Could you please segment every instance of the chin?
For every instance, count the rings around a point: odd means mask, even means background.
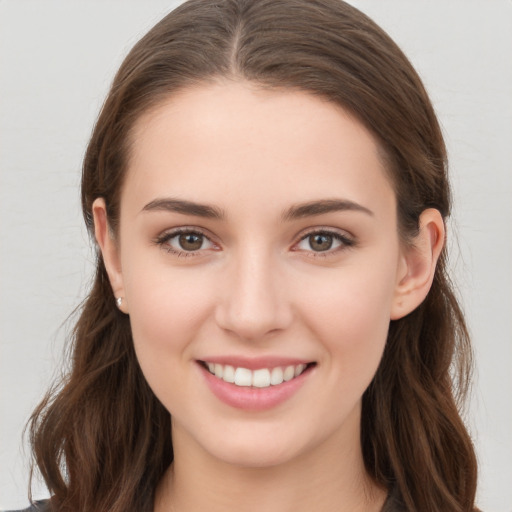
[[[288,429],[288,435],[284,436],[275,435],[276,429],[269,430],[259,427],[251,436],[246,430],[242,435],[234,433],[222,433],[222,439],[212,439],[208,446],[202,445],[215,458],[233,466],[249,468],[255,468],[274,467],[288,463],[301,457],[308,449],[307,442],[298,438],[293,438]]]
[[[256,449],[246,446],[233,447],[228,450],[218,451],[212,454],[225,463],[234,466],[242,468],[267,468],[282,465],[288,462],[294,458],[292,454],[290,454],[283,450],[277,451],[272,447],[264,450],[260,449]]]

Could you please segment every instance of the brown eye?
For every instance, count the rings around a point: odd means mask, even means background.
[[[325,233],[316,233],[318,234],[313,234],[308,237],[308,241],[310,246],[312,250],[317,252],[326,251],[332,248],[333,242],[333,236]]]
[[[201,249],[203,242],[204,237],[200,234],[194,233],[184,233],[179,235],[178,241],[180,248],[186,251],[195,251]]]
[[[197,256],[204,255],[206,251],[219,250],[219,247],[210,240],[207,235],[193,229],[177,229],[173,231],[165,233],[161,236],[155,239],[155,243],[167,252],[179,256]]]
[[[340,250],[351,247],[355,245],[355,240],[341,233],[322,230],[319,230],[315,232],[311,232],[303,237],[294,247],[293,250],[298,250],[310,253],[311,256],[320,253],[325,253],[324,256],[337,253]]]

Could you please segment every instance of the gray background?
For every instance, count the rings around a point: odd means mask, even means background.
[[[21,435],[27,417],[62,364],[62,346],[70,324],[64,321],[81,300],[87,287],[93,251],[81,223],[78,192],[80,165],[88,135],[114,73],[124,55],[139,37],[178,2],[167,1],[82,1],[0,0],[0,508],[25,506],[28,471]],[[512,172],[512,2],[508,0],[385,0],[355,0],[351,2],[375,19],[403,48],[424,79],[440,118],[448,145],[455,196],[455,213],[451,227],[451,260],[474,339],[478,372],[467,422],[476,442],[480,464],[479,505],[487,512],[512,512],[512,332]],[[35,496],[46,495],[40,485]]]

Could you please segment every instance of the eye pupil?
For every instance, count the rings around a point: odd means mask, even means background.
[[[332,235],[324,234],[314,234],[309,237],[309,243],[311,248],[315,251],[326,251],[331,248],[333,243],[333,239]]]
[[[203,236],[199,234],[191,233],[184,233],[179,236],[179,244],[182,249],[186,251],[190,251],[199,250],[203,243]]]

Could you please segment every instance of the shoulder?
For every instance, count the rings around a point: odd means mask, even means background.
[[[16,511],[10,510],[12,511],[2,511],[5,512],[51,512],[51,510],[49,504],[49,500],[43,500],[41,501],[35,501],[32,505],[25,509]]]

